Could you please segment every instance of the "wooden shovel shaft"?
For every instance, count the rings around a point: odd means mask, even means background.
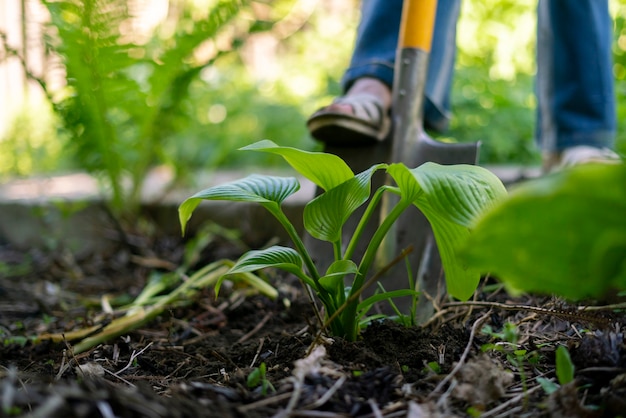
[[[396,60],[392,101],[394,125],[394,132],[392,150],[392,161],[397,162],[402,162],[410,167],[414,167],[416,162],[418,141],[423,137],[423,110],[424,94],[429,57],[434,29],[437,0],[404,0]]]

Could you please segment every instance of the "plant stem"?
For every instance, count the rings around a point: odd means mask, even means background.
[[[270,211],[277,219],[285,229],[295,246],[303,261],[306,266],[309,273],[317,286],[319,284],[320,275],[311,258],[300,236],[293,225],[280,209],[278,210],[274,210],[270,209]]]
[[[377,229],[369,243],[364,255],[359,266],[359,273],[355,279],[352,291],[362,286],[364,280],[376,256],[378,250],[383,240],[395,222],[399,217],[411,204],[411,202],[401,199],[386,217]]]
[[[401,199],[386,217],[377,229],[367,248],[359,266],[359,270],[355,277],[348,301],[356,293],[360,291],[370,267],[374,260],[378,249],[381,243],[393,224],[406,209],[411,205],[410,201]],[[358,333],[358,322],[356,317],[358,306],[358,300],[355,299],[347,305],[342,318],[346,332],[346,338],[351,341],[355,341]]]
[[[341,238],[339,240],[332,242],[334,255],[334,260],[338,260],[342,259],[341,252],[342,242]],[[341,233],[340,236],[341,237]]]
[[[272,213],[285,229],[303,260],[315,285],[314,288],[317,294],[328,311],[327,314],[331,315],[337,308],[332,297],[324,287],[319,283],[320,275],[303,242],[294,226],[280,209],[276,210],[267,206],[265,207]]]
[[[359,222],[351,239],[344,255],[343,258],[347,260],[351,259],[358,243],[359,242],[364,231],[366,225],[370,220],[382,197],[383,193],[388,187],[384,186],[378,189],[374,194],[371,199],[364,213]]]
[[[327,319],[323,327],[320,331],[320,333],[334,321],[340,313],[344,311],[348,306],[350,304],[356,302],[358,303],[358,299],[362,292],[366,289],[382,276],[397,263],[408,255],[412,251],[412,247],[407,248],[409,249],[402,250],[401,254],[400,254],[386,266],[369,279],[358,291],[350,295],[348,299],[342,304],[338,308],[334,313],[334,314]]]

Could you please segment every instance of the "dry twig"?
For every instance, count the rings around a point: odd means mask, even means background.
[[[241,337],[235,342],[237,343],[243,343],[253,335],[259,331],[267,322],[270,318],[271,318],[272,314],[271,312],[266,314],[260,322],[250,331]]]
[[[584,313],[593,311],[589,307],[572,310],[554,309],[519,304],[513,305],[495,302],[479,301],[467,301],[465,302],[449,302],[445,304],[445,307],[449,307],[462,306],[471,307],[475,306],[496,309],[520,311],[526,311],[540,314],[553,316],[568,320],[575,320],[584,321],[597,324],[601,326],[610,326],[610,320],[593,314],[587,315]]]

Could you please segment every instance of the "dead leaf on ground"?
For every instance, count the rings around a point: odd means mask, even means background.
[[[496,365],[490,358],[485,355],[469,360],[460,370],[458,376],[458,384],[455,388],[452,394],[455,398],[465,401],[475,406],[485,406],[492,402],[496,401],[504,395],[508,386],[512,383],[514,377],[512,372],[504,370]]]

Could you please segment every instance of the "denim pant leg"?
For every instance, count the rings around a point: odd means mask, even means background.
[[[362,77],[375,77],[389,86],[393,84],[394,63],[397,49],[402,7],[402,0],[363,0],[361,17],[355,47],[350,65],[343,78],[344,92],[348,89],[355,80]],[[429,69],[425,87],[424,120],[428,127],[441,131],[447,128],[450,118],[450,96],[456,51],[456,25],[460,10],[460,0],[438,0],[433,42],[429,59]]]
[[[610,147],[615,139],[616,120],[611,48],[612,38],[612,24],[608,8],[608,0],[539,0],[538,8],[537,59],[537,95],[538,99],[537,140],[545,152],[558,152],[569,146],[586,145],[598,147]]]

